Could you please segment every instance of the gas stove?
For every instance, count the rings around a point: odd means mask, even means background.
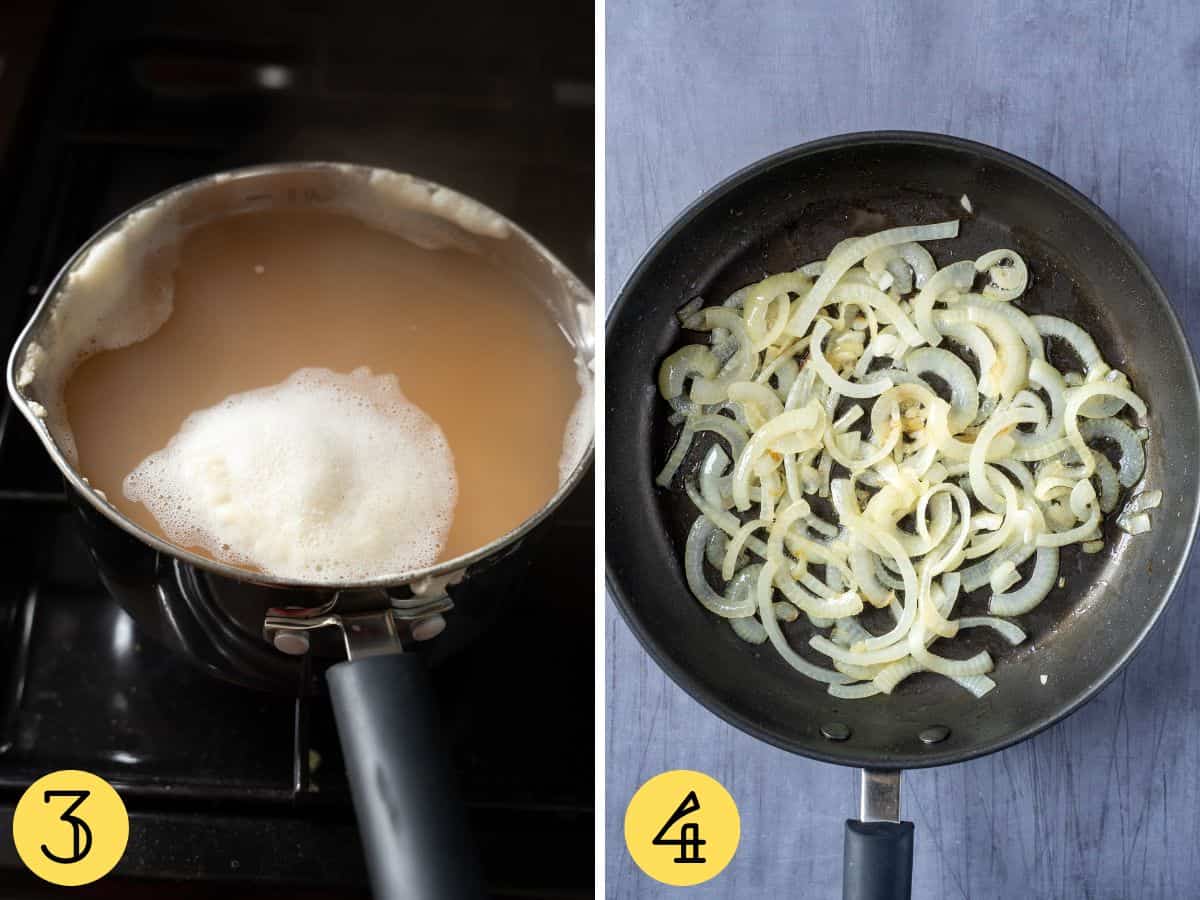
[[[592,272],[592,8],[546,3],[480,6],[479,13],[363,7],[319,1],[262,5],[190,3],[18,9],[0,14],[0,34],[22,35],[19,47],[0,44],[0,114],[20,108],[0,129],[0,337],[9,348],[49,278],[92,232],[117,213],[161,189],[207,172],[284,159],[337,159],[413,171],[473,194],[520,222],[585,279]],[[325,697],[270,695],[228,684],[154,643],[105,593],[80,537],[59,476],[36,439],[5,398],[0,420],[0,788],[0,828],[7,828],[16,799],[34,778],[58,768],[86,768],[117,786],[131,814],[131,842],[117,870],[90,890],[94,896],[160,896],[165,881],[182,897],[208,897],[240,886],[262,897],[365,896],[365,873],[331,711]],[[591,896],[593,872],[593,490],[590,478],[531,540],[535,550],[514,609],[469,649],[446,660],[434,672],[444,722],[492,892],[500,896]],[[0,880],[33,895],[39,884],[21,868],[8,835],[0,835]]]

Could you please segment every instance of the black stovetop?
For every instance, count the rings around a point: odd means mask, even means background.
[[[109,218],[156,191],[207,172],[280,159],[339,159],[413,171],[471,192],[526,226],[583,277],[592,273],[592,7],[545,3],[434,10],[353,11],[354,3],[310,1],[219,7],[213,3],[91,5],[91,10],[36,11],[49,25],[21,54],[37,61],[21,74],[22,110],[15,127],[0,130],[0,341],[9,348],[46,282],[76,247]],[[123,793],[133,821],[128,851],[114,874],[91,890],[95,896],[159,896],[164,879],[193,882],[171,892],[198,897],[254,883],[256,896],[344,896],[363,890],[363,866],[328,701],[265,695],[224,683],[152,642],[103,591],[67,508],[58,474],[5,396],[0,429],[0,830],[6,829],[16,797],[35,777],[58,768],[84,768],[107,778]],[[444,718],[492,890],[504,896],[590,896],[593,874],[593,490],[590,478],[539,533],[519,610],[435,672]],[[10,839],[0,840],[0,884],[22,882]],[[0,75],[0,114],[14,84]]]

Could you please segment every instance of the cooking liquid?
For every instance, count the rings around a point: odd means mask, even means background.
[[[82,474],[128,518],[167,540],[149,510],[123,496],[122,481],[144,458],[164,447],[189,414],[215,405],[235,393],[277,384],[301,368],[318,367],[346,373],[364,365],[376,374],[394,373],[404,394],[440,426],[453,452],[460,496],[441,560],[459,556],[502,536],[544,505],[557,489],[564,430],[580,392],[571,348],[536,295],[480,257],[457,249],[430,251],[344,215],[312,211],[248,213],[201,226],[184,237],[174,275],[174,312],[162,328],[143,342],[88,358],[68,379],[65,398]]]

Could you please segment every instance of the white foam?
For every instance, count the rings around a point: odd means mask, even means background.
[[[200,546],[223,561],[254,566],[272,576],[323,582],[354,580],[409,572],[433,564],[444,548],[457,499],[457,481],[452,452],[439,426],[403,394],[394,375],[374,376],[363,367],[347,375],[310,367],[297,372],[279,385],[234,395],[213,407],[192,414],[165,448],[149,456],[123,482],[128,499],[145,504],[170,540],[184,546]]]
[[[562,448],[558,463],[559,485],[565,484],[575,469],[584,458],[593,438],[593,397],[591,373],[580,360],[576,360],[576,375],[580,390],[580,395],[569,416],[564,430]]]
[[[130,214],[121,228],[96,241],[69,271],[38,339],[28,343],[15,381],[27,399],[36,399],[47,413],[42,418],[71,463],[78,461],[74,440],[67,421],[64,392],[68,377],[79,363],[95,353],[129,346],[149,338],[169,319],[173,311],[173,285],[169,280],[148,278],[148,263],[154,258],[165,272],[174,269],[179,231],[176,205],[164,200]]]

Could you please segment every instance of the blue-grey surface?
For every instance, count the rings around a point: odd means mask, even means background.
[[[806,140],[853,130],[893,128],[946,132],[988,142],[1033,160],[1077,186],[1112,214],[1142,250],[1180,312],[1195,347],[1200,329],[1200,9],[1195,3],[1057,3],[1022,0],[908,3],[879,0],[733,3],[607,0],[607,263],[609,301],[658,232],[705,188],[759,157]],[[1200,619],[1195,562],[1168,611],[1137,658],[1096,700],[1061,725],[1022,745],[974,763],[905,775],[904,813],[917,824],[914,897],[923,898],[1179,898],[1200,896],[1200,672]],[[742,846],[726,871],[689,897],[840,897],[842,822],[855,808],[855,772],[798,758],[757,742],[715,718],[670,682],[646,656],[609,604],[607,646],[607,896],[654,897],[681,893],[651,881],[634,866],[624,848],[621,826],[625,803],[642,781],[669,768],[698,768],[730,788],[742,811]]]

